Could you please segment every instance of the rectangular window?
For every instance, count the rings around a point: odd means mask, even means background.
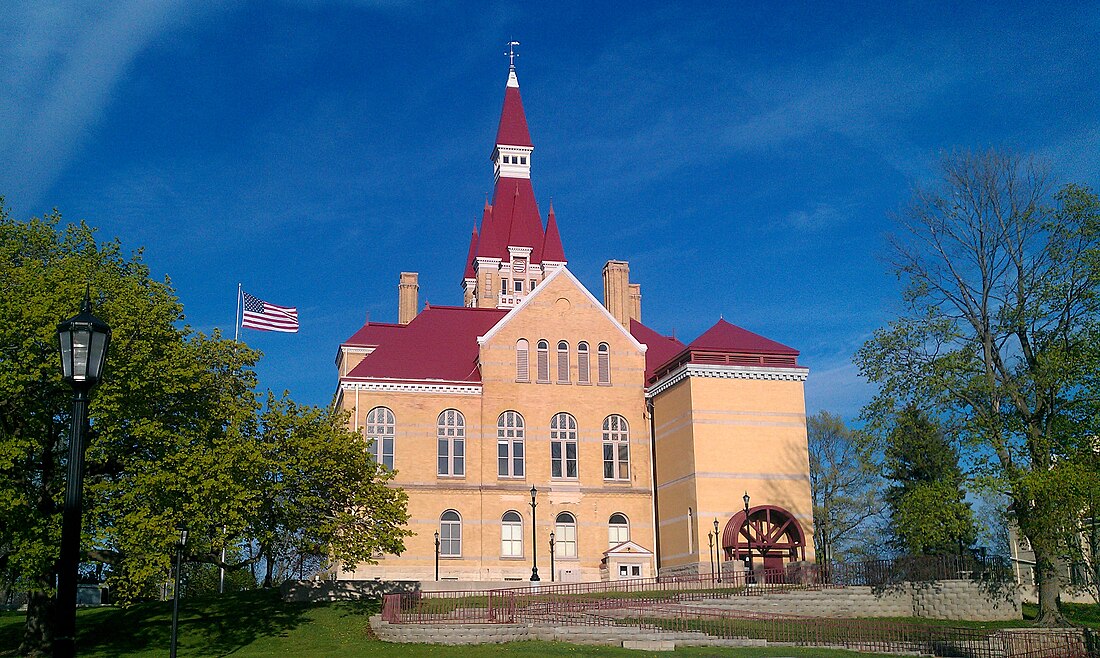
[[[578,363],[578,384],[590,384],[590,371],[589,354],[586,347],[586,349],[578,351],[577,359]]]
[[[641,571],[640,565],[631,565],[631,575],[635,577],[640,577]]]
[[[508,292],[508,280],[502,277],[501,282],[501,293],[503,294],[507,294]]]
[[[448,475],[450,462],[449,457],[449,450],[450,444],[448,439],[444,437],[440,437],[438,440],[438,458],[437,473],[440,475]]]
[[[534,289],[536,286],[536,280],[530,280],[530,285],[529,290],[534,290]]]
[[[552,478],[569,478],[574,479],[578,477],[577,443],[574,441],[562,441],[552,441],[551,446]]]
[[[522,548],[523,537],[522,536],[522,526],[518,523],[504,523],[502,526],[502,534],[501,555],[504,557],[522,557],[523,553]]]
[[[525,156],[520,156],[520,164],[527,164],[527,157]]]
[[[514,289],[516,293],[523,293],[523,280],[517,279],[514,282]]]
[[[561,523],[556,524],[555,549],[555,553],[558,558],[573,558],[577,557],[577,547],[576,526],[571,523],[567,524]]]
[[[456,439],[454,443],[453,472],[454,476],[464,476],[464,439]]]

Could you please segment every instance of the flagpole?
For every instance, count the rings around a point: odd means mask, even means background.
[[[236,343],[239,339],[239,333],[241,321],[241,309],[242,289],[242,285],[239,281],[238,286],[238,294],[236,300],[236,307],[235,336],[234,340]]]

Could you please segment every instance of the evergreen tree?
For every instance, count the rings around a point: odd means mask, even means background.
[[[898,416],[896,424],[888,436],[885,451],[886,476],[890,483],[884,497],[891,513],[892,546],[900,552],[911,555],[930,555],[959,554],[972,545],[976,537],[976,529],[970,505],[965,501],[964,476],[959,464],[958,454],[939,425],[913,405],[908,405]]]

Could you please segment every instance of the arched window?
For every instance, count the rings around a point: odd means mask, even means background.
[[[574,558],[578,556],[577,547],[576,524],[575,516],[567,512],[562,512],[557,515],[555,523],[555,556],[561,558]]]
[[[498,416],[498,477],[524,477],[524,418],[516,411],[507,411]]]
[[[516,511],[508,511],[503,516],[501,522],[501,553],[502,557],[523,557],[523,535],[522,518]]]
[[[557,345],[557,379],[558,383],[570,383],[569,345],[567,341],[562,340]]]
[[[364,429],[364,435],[367,440],[368,449],[374,457],[376,462],[392,470],[394,466],[395,417],[392,411],[385,407],[375,407],[368,412]]]
[[[438,475],[445,476],[464,476],[464,456],[465,421],[462,413],[454,409],[447,409],[438,416],[437,423],[437,451]]]
[[[629,433],[626,419],[618,415],[611,415],[605,418],[603,425],[603,447],[604,479],[613,480],[629,480],[630,476],[629,465]]]
[[[606,342],[598,345],[598,383],[606,385],[611,384],[610,365],[610,355],[609,346]]]
[[[609,549],[630,540],[629,524],[627,518],[621,513],[615,513],[610,516],[608,524]]]
[[[578,384],[590,384],[590,356],[588,343],[581,341],[577,347],[578,357],[577,361],[578,371]]]
[[[518,339],[516,346],[516,380],[519,382],[529,382],[529,342],[525,339]]]
[[[457,511],[453,510],[447,510],[440,516],[440,555],[446,557],[460,557],[462,552],[461,547],[461,537],[462,533],[461,518]]]
[[[542,383],[549,383],[550,379],[549,374],[549,349],[547,340],[540,340],[537,344],[537,382]]]
[[[552,478],[578,478],[577,441],[577,425],[576,420],[572,415],[562,412],[553,416],[550,425]]]

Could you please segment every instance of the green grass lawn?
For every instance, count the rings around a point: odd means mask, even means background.
[[[283,603],[274,591],[259,591],[182,601],[179,656],[261,656],[294,655],[298,658],[321,656],[533,656],[637,656],[646,654],[617,648],[581,646],[564,643],[521,642],[504,645],[481,645],[475,648],[426,645],[385,644],[369,635],[367,617],[378,610],[378,602],[322,604]],[[80,610],[78,617],[78,651],[81,656],[101,657],[146,656],[164,657],[168,650],[171,622],[171,602],[144,603],[128,609],[110,607]],[[733,658],[777,656],[833,658],[871,656],[852,652],[807,648],[777,647],[744,649],[682,648],[675,654],[687,656],[727,656]],[[4,612],[0,614],[0,656],[15,656],[22,632],[24,612]],[[1068,609],[1075,621],[1098,625],[1100,618],[1095,606],[1073,606]]]

